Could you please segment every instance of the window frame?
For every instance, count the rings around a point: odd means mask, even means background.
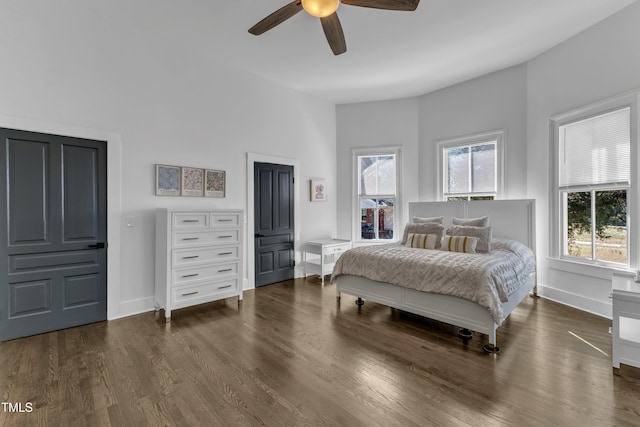
[[[402,150],[401,146],[383,146],[381,147],[359,148],[352,148],[352,242],[362,244],[369,244],[390,243],[399,241],[402,230],[400,227],[403,222],[402,209],[402,182],[401,178],[402,160]],[[395,195],[377,195],[376,198],[387,197],[395,199],[394,211],[393,234],[393,239],[362,239],[361,228],[361,199],[373,198],[370,196],[360,196],[359,191],[360,182],[359,169],[359,158],[363,156],[388,156],[390,155],[395,156],[396,191]]]
[[[492,196],[496,200],[503,198],[504,188],[504,169],[505,147],[506,133],[504,129],[492,131],[441,140],[437,142],[437,170],[438,200],[448,201],[447,197],[467,197],[467,200],[477,197],[481,197]],[[453,148],[464,148],[482,144],[496,141],[496,192],[474,192],[454,194],[447,194],[445,187],[448,182],[448,169],[445,158],[446,150]]]
[[[638,167],[640,163],[638,145],[638,130],[640,126],[639,108],[640,92],[633,92],[589,105],[570,112],[550,117],[550,157],[551,163],[550,196],[550,257],[563,262],[626,270],[637,270],[639,265],[639,248],[638,239],[634,238],[638,230],[640,215],[638,204],[640,197],[640,185],[638,185]],[[628,185],[622,183],[590,184],[570,187],[560,185],[560,155],[561,143],[560,130],[563,126],[573,123],[607,114],[625,108],[630,108],[630,180]],[[565,193],[580,191],[596,192],[602,190],[627,190],[627,264],[573,256],[564,253],[568,243],[566,236],[568,224],[565,215],[566,208],[565,199]],[[592,243],[594,238],[592,226]]]

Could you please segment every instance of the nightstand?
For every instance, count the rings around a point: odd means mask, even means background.
[[[315,274],[320,275],[322,283],[324,285],[324,276],[332,273],[336,261],[344,252],[352,247],[350,240],[334,239],[321,239],[307,242],[305,243],[303,256],[305,278],[309,274]]]
[[[613,316],[612,335],[613,343],[612,358],[612,362],[614,374],[619,374],[620,363],[640,368],[640,283],[635,282],[633,277],[625,276],[614,274],[612,278],[612,312]]]

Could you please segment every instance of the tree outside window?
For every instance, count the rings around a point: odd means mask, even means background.
[[[573,257],[626,264],[628,259],[627,234],[627,190],[610,190],[608,191],[597,191],[569,192],[565,193],[567,210],[566,254]]]

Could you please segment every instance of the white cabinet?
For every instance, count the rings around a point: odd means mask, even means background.
[[[613,317],[612,336],[613,340],[612,363],[614,369],[614,373],[619,373],[620,363],[640,368],[640,283],[635,282],[632,277],[613,274],[612,283],[612,309]]]
[[[324,284],[324,276],[332,273],[335,263],[342,253],[351,248],[351,241],[339,239],[321,239],[319,240],[309,241],[305,244],[303,257],[304,267],[304,274],[317,274],[321,276],[322,283]]]
[[[156,259],[155,300],[156,310],[164,309],[166,322],[170,321],[172,310],[221,299],[238,296],[238,304],[242,299],[242,227],[244,215],[242,210],[183,210],[157,209],[156,214]]]

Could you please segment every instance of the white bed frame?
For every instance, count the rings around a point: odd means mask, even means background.
[[[496,323],[488,310],[474,302],[457,297],[419,291],[388,283],[375,281],[357,276],[342,275],[336,278],[337,300],[344,293],[440,321],[473,331],[488,335],[489,344],[484,346],[486,352],[498,352],[496,330],[500,325]],[[491,219],[489,224],[493,229],[493,237],[501,237],[519,241],[525,244],[535,252],[535,200],[496,200],[492,201],[449,202],[421,202],[409,203],[409,218],[443,216],[445,229],[451,224],[451,217],[470,218],[488,215]],[[503,303],[504,319],[508,316],[519,303],[531,292],[536,297],[536,276],[534,271],[531,275],[529,282],[511,294],[507,302]]]

